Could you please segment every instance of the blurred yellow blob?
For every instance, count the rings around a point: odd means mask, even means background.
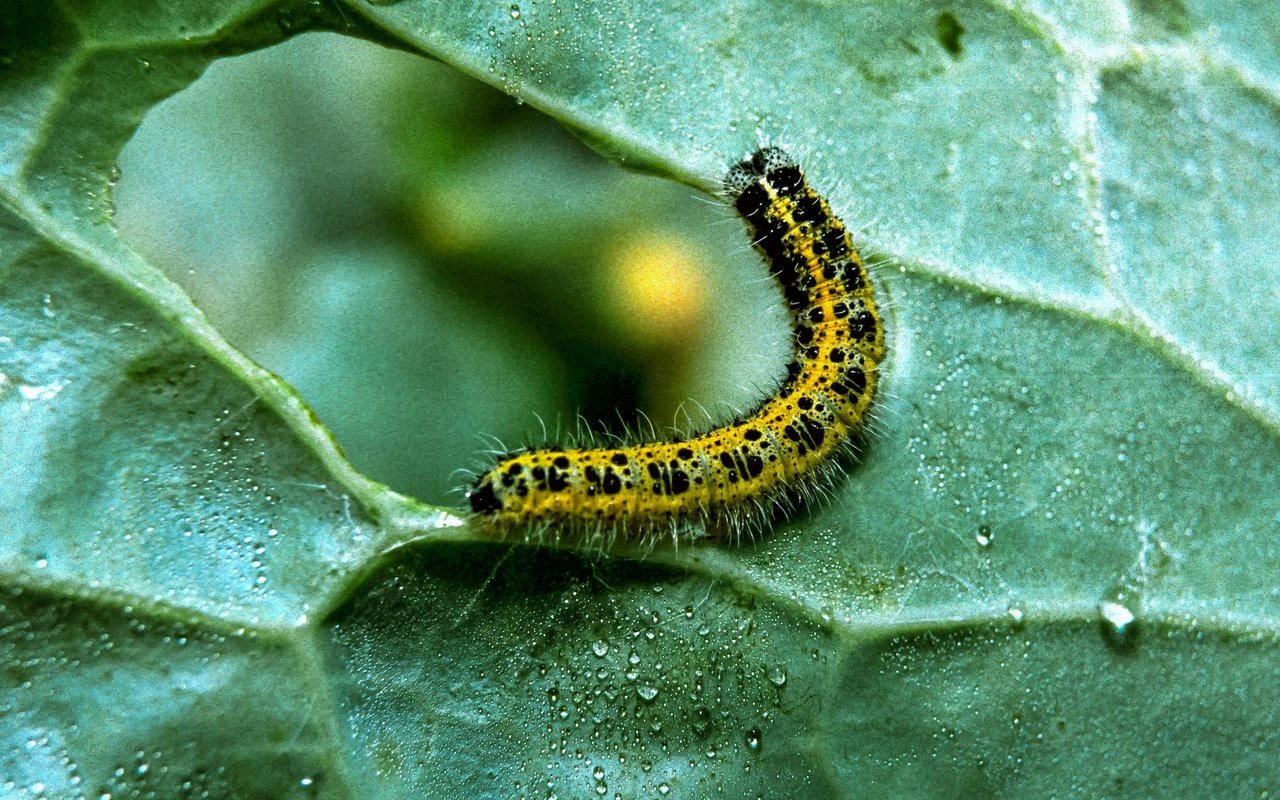
[[[648,231],[627,236],[612,253],[608,261],[603,305],[612,327],[641,351],[668,351],[689,347],[691,337],[698,337],[706,328],[709,302],[703,257],[684,241],[665,232]]]

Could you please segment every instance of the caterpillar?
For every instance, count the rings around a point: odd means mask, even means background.
[[[609,545],[618,535],[629,541],[656,541],[656,533],[707,535],[735,540],[753,533],[828,484],[840,473],[839,458],[866,421],[886,350],[883,321],[875,303],[872,282],[846,228],[823,197],[813,190],[796,162],[778,147],[765,147],[729,169],[722,188],[747,225],[753,243],[781,287],[792,324],[795,353],[777,390],[752,412],[700,435],[623,447],[528,449],[511,453],[475,477],[467,496],[475,525],[498,536],[521,531],[531,540],[547,530]]]

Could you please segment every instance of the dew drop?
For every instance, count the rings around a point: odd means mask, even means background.
[[[985,548],[990,546],[993,536],[990,526],[986,525],[980,525],[975,536],[975,540],[980,547]]]
[[[1114,589],[1105,593],[1098,607],[1101,630],[1104,640],[1109,647],[1120,653],[1130,653],[1136,645],[1137,631],[1137,615],[1134,609],[1136,599],[1123,589]]]
[[[642,684],[636,687],[636,694],[645,702],[652,702],[657,696],[659,692],[658,688],[649,684]]]
[[[710,710],[705,707],[698,707],[694,712],[694,717],[692,723],[692,729],[697,737],[704,738],[709,735],[712,729],[712,716]]]
[[[592,651],[595,656],[601,658],[607,655],[609,648],[608,643],[602,640],[596,640],[592,646]]]
[[[772,684],[779,688],[784,687],[787,681],[788,675],[785,666],[781,665],[776,665],[770,671],[768,677]]]
[[[752,728],[745,733],[744,740],[748,749],[752,751],[757,751],[761,748],[762,732],[757,728]]]

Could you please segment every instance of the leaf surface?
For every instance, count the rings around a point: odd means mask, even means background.
[[[1280,619],[1280,269],[1275,226],[1280,149],[1275,8],[1266,3],[702,3],[644,3],[143,4],[86,0],[51,6],[6,5],[0,28],[0,524],[1,786],[18,797],[825,796],[1254,796],[1277,789],[1275,637]],[[863,459],[825,504],[752,544],[661,547],[642,562],[483,542],[449,513],[400,496],[356,473],[292,389],[230,347],[182,292],[118,239],[108,205],[114,159],[148,107],[194,80],[211,61],[318,28],[367,36],[443,59],[544,110],[618,161],[712,190],[726,164],[765,140],[786,143],[849,220],[875,220],[864,235],[891,311],[886,387]]]

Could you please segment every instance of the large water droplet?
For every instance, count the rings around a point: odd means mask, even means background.
[[[782,665],[775,665],[770,671],[768,677],[771,683],[780,689],[785,686],[788,677],[786,668]]]
[[[1113,650],[1123,653],[1131,652],[1136,645],[1137,631],[1137,598],[1130,593],[1120,589],[1113,589],[1105,593],[1098,607],[1101,629],[1104,640]]]

